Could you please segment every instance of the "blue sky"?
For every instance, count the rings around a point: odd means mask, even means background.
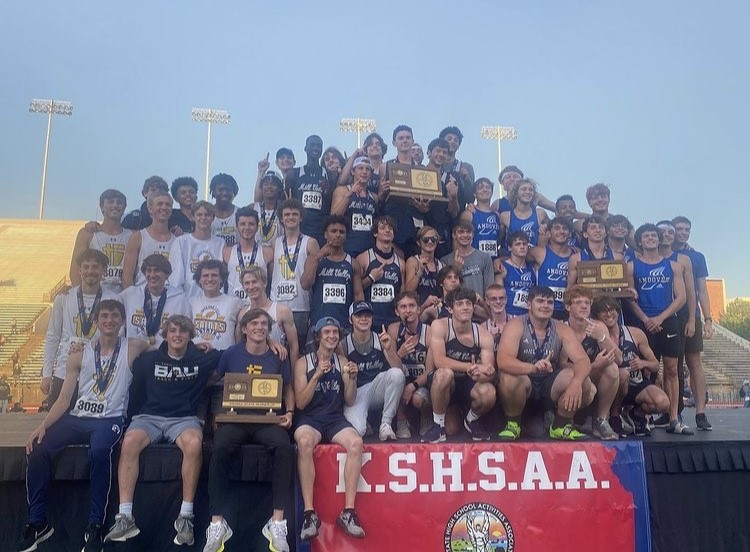
[[[211,171],[232,173],[241,185],[239,202],[249,201],[259,157],[289,145],[303,162],[304,137],[317,132],[327,144],[352,152],[356,137],[338,132],[341,117],[373,117],[388,143],[393,127],[403,122],[413,127],[416,139],[425,146],[445,125],[458,125],[466,136],[458,156],[474,164],[478,176],[497,177],[496,145],[478,135],[481,125],[509,125],[518,128],[518,140],[503,147],[503,162],[519,165],[551,199],[569,192],[585,207],[584,189],[599,180],[612,187],[612,211],[628,215],[635,224],[684,214],[693,220],[693,244],[707,255],[711,276],[726,278],[728,296],[750,296],[750,261],[737,251],[747,196],[742,183],[750,143],[746,129],[750,120],[750,43],[746,27],[750,10],[745,2],[647,1],[619,2],[490,1],[270,2],[45,2],[5,2],[0,9],[0,190],[15,201],[0,202],[0,218],[37,216],[46,118],[27,111],[31,98],[52,98],[74,102],[74,116],[54,119],[47,182],[46,218],[92,219],[100,190],[113,186],[125,192],[133,209],[139,204],[143,179],[157,173],[169,181],[188,174],[203,183],[206,127],[190,121],[191,107],[211,107],[230,110],[233,124],[214,131]]]

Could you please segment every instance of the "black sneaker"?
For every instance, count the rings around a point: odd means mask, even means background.
[[[634,429],[629,419],[624,418],[624,415],[612,415],[609,419],[610,426],[616,433],[622,437],[625,437],[629,435],[633,435]]]
[[[446,441],[446,436],[444,428],[437,424],[434,421],[432,425],[419,440],[423,443],[437,443]]]
[[[640,437],[651,437],[651,431],[648,427],[647,418],[639,416],[632,412],[629,419],[632,423],[634,430],[634,435]]]
[[[658,428],[666,428],[670,426],[670,422],[668,414],[663,414],[657,418],[653,419],[653,427]]]
[[[464,417],[464,427],[474,442],[475,441],[486,441],[490,440],[490,433],[484,428],[479,419],[474,420],[470,422]]]
[[[705,413],[700,414],[696,414],[695,418],[696,424],[696,428],[700,431],[712,431],[712,425],[708,421]]]
[[[314,510],[304,511],[302,527],[300,535],[301,540],[305,541],[318,536],[318,529],[320,528],[321,524],[320,520]]]
[[[103,548],[102,531],[101,525],[90,524],[86,529],[84,538],[85,544],[81,552],[102,552]]]
[[[46,540],[52,536],[54,532],[54,528],[47,523],[32,523],[25,526],[23,538],[19,546],[19,552],[30,552],[36,550],[38,544]]]
[[[337,525],[342,528],[347,535],[356,538],[364,538],[365,534],[355,510],[343,510],[337,519]]]

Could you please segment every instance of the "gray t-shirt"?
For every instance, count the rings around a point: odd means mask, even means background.
[[[464,286],[470,288],[483,297],[485,291],[494,281],[494,272],[492,258],[487,254],[473,248],[472,253],[463,257],[464,263],[461,272]],[[441,258],[442,263],[452,265],[454,262],[455,251]]]

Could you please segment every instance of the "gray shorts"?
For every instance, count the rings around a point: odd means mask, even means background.
[[[166,417],[144,414],[134,416],[129,426],[128,431],[135,429],[139,429],[145,432],[149,437],[151,444],[161,442],[174,443],[177,438],[186,430],[193,429],[202,434],[203,430],[203,422],[195,416],[179,417]]]

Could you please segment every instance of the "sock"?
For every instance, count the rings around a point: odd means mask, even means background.
[[[181,516],[186,515],[192,515],[193,513],[193,502],[190,502],[182,501],[180,510],[180,514]]]
[[[520,425],[522,416],[508,416],[507,419],[508,422],[514,422],[519,425]]]
[[[121,503],[119,506],[119,513],[127,516],[131,518],[133,517],[133,505],[132,501],[127,503]]]
[[[444,427],[445,425],[445,414],[440,415],[442,414],[433,413],[433,419],[435,423],[437,423],[440,427]]]
[[[468,422],[472,422],[478,419],[479,419],[480,415],[476,414],[471,408],[466,415],[466,419]]]
[[[557,413],[555,413],[553,424],[553,427],[558,428],[562,427],[568,424],[571,420],[562,416]]]

